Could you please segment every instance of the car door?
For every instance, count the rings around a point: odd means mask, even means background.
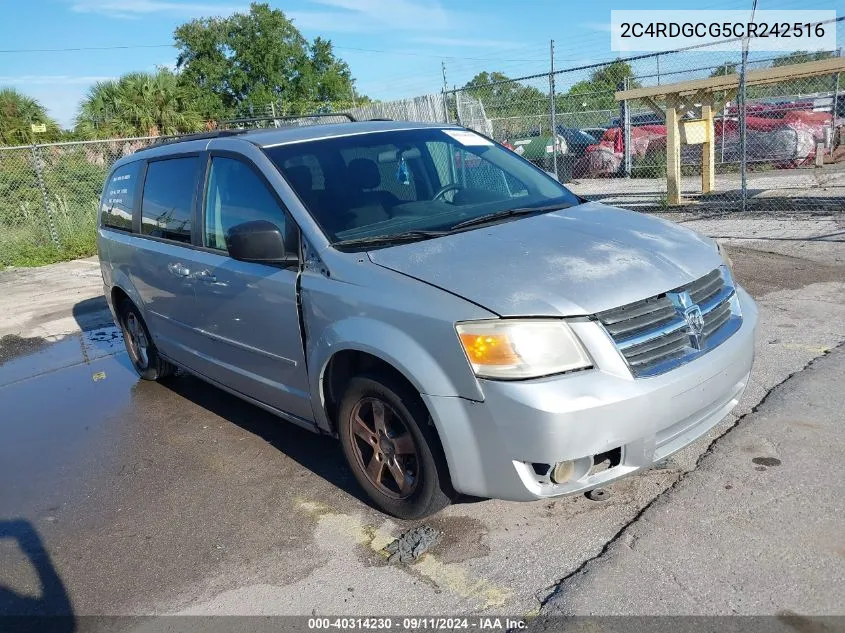
[[[166,356],[180,364],[192,368],[200,338],[196,330],[194,284],[189,265],[200,167],[200,159],[198,153],[152,160],[148,162],[144,171],[140,218],[136,227],[137,236],[132,239],[131,254],[127,256],[126,268],[131,281],[141,299],[147,326],[159,350]]]
[[[277,225],[285,236],[289,252],[298,253],[298,229],[266,180],[252,163],[234,154],[210,153],[202,209],[203,226],[201,248],[192,251],[191,275],[195,282],[198,327],[204,334],[200,357],[201,373],[229,388],[304,420],[313,420],[297,302],[298,263],[284,266],[237,261],[229,257],[226,245],[226,231],[239,224],[256,220],[267,220]]]

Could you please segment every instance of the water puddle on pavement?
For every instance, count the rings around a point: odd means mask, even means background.
[[[0,367],[0,432],[4,438],[0,445],[0,481],[4,482],[0,494],[0,515],[39,514],[83,492],[91,481],[90,475],[110,461],[125,434],[118,421],[131,400],[132,387],[138,380],[125,353],[119,332],[112,327],[71,335],[52,343],[45,339],[25,344],[29,352],[14,357],[6,356]]]

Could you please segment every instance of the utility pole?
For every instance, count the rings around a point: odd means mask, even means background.
[[[657,84],[659,87],[661,79],[660,74],[660,58],[659,54],[656,54],[655,59],[656,59],[657,79]]]

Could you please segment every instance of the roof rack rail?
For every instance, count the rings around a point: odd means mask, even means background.
[[[342,117],[351,122],[357,122],[357,119],[349,113],[345,112],[338,112],[334,113],[316,113],[297,115],[273,116],[254,117],[238,118],[221,121],[220,123],[226,125],[263,122],[288,121],[313,118]]]
[[[394,121],[394,119],[385,117],[379,117],[377,118],[371,118],[367,120],[371,122],[386,121]]]
[[[187,134],[169,137],[153,142],[149,146],[136,150],[136,153],[171,144],[199,140],[207,140],[244,134],[252,130],[237,127],[236,129],[221,129],[204,132]],[[346,112],[339,112],[335,113],[319,113],[296,115],[242,118],[220,121],[219,125],[235,125],[247,123],[285,121],[312,118],[339,117],[345,118],[351,122],[358,122],[354,116]]]
[[[169,137],[161,140],[156,141],[146,147],[138,149],[135,153],[144,151],[175,143],[185,142],[197,140],[205,140],[223,137],[239,135],[247,132],[249,130],[243,130],[237,129],[235,130],[219,130],[197,133],[186,134],[178,136]]]

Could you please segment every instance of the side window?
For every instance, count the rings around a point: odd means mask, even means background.
[[[199,161],[197,157],[186,157],[152,161],[148,163],[147,172],[143,191],[141,233],[147,235],[190,243],[193,213],[193,200]]]
[[[115,170],[112,174],[104,189],[101,204],[101,220],[102,226],[127,231],[132,231],[132,217],[137,179],[141,164],[140,160],[123,166]]]
[[[265,220],[275,223],[280,229],[283,236],[287,236],[287,226],[286,215],[265,182],[255,172],[252,168],[242,161],[223,157],[213,157],[208,181],[204,214],[204,245],[211,248],[227,251],[225,235],[231,228],[241,223],[258,220]]]

